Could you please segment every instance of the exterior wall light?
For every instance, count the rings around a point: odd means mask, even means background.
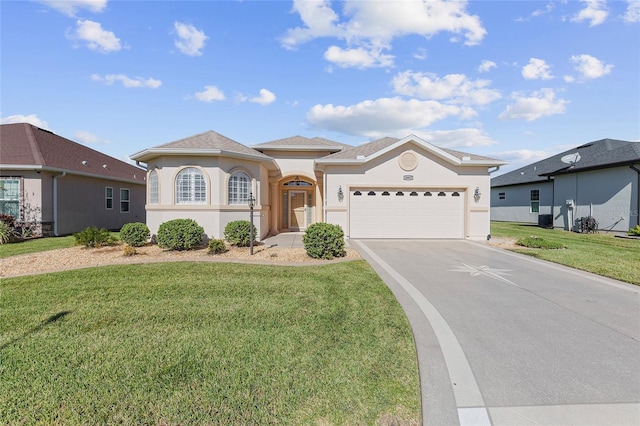
[[[337,193],[338,201],[341,202],[343,201],[344,197],[344,193],[341,186],[340,185]]]
[[[481,196],[481,193],[479,187],[476,187],[474,193],[474,198],[476,202],[478,202]]]
[[[248,197],[247,201],[250,209],[250,255],[253,255],[254,237],[253,238],[254,232],[254,208],[256,199],[255,198],[251,192]]]

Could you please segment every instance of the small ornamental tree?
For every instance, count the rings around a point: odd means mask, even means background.
[[[190,250],[195,248],[201,244],[205,230],[194,220],[190,219],[174,219],[161,224],[156,237],[157,242],[160,247],[172,250]]]
[[[314,223],[307,228],[303,238],[303,243],[307,253],[311,258],[332,259],[335,257],[341,257],[345,255],[345,251],[344,232],[340,226],[327,223]]]
[[[150,237],[150,231],[145,223],[138,222],[134,222],[123,225],[120,231],[120,238],[126,243],[133,247],[140,247],[145,245]]]
[[[243,220],[238,220],[227,223],[224,230],[224,238],[230,245],[241,247],[246,247],[250,246],[250,231],[251,225],[249,221]],[[254,225],[253,232],[253,238],[255,243],[257,231]]]

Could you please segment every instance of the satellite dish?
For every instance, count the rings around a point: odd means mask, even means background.
[[[578,162],[581,158],[580,154],[577,152],[575,153],[569,154],[562,157],[561,160],[564,163],[572,165]]]

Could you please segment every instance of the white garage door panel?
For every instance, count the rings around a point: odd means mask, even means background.
[[[382,196],[383,190],[374,190],[375,196],[367,195],[370,190],[360,190],[361,195],[354,195],[355,191],[350,191],[350,238],[464,238],[464,192],[458,192],[460,196],[452,196],[453,191],[445,191],[445,196],[438,196],[439,191],[431,191],[433,196],[424,196],[425,190],[416,190],[418,196],[410,196],[411,190],[402,189],[404,196],[396,195],[397,190],[388,190],[390,196]]]

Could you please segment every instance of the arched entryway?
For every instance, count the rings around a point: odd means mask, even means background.
[[[280,226],[280,230],[299,231],[305,230],[308,226],[314,222],[315,212],[315,195],[316,187],[315,183],[305,178],[296,177],[283,179],[280,185],[280,197],[281,203]]]

